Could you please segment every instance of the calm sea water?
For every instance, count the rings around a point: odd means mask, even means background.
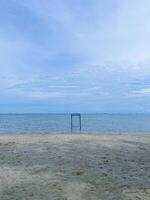
[[[70,114],[0,114],[0,133],[27,133],[63,133],[70,132]],[[82,133],[98,133],[113,134],[117,133],[118,134],[123,133],[127,134],[136,133],[134,134],[143,133],[150,133],[150,115],[146,114],[123,115],[119,114],[82,114]],[[72,131],[79,132],[77,128]]]

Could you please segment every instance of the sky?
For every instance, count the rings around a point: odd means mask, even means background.
[[[150,113],[150,9],[150,0],[56,0],[0,0],[0,113],[68,113],[72,112],[95,113]]]

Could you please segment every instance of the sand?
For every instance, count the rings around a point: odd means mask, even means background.
[[[71,135],[28,135],[0,136],[0,200],[141,200],[150,200],[150,136],[118,136],[120,135],[106,136],[102,135],[98,136],[90,135]]]

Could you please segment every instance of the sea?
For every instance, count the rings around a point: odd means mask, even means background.
[[[39,133],[40,134],[53,134],[57,133],[61,134],[68,133],[81,134],[118,134],[150,134],[150,114],[81,114],[81,132],[79,126],[79,118],[74,116],[73,121],[73,125],[71,133],[71,114],[0,114],[0,134],[35,134]]]

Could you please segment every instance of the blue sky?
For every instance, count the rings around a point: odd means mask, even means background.
[[[21,113],[22,112],[78,112],[123,113],[135,113],[139,112],[150,113],[150,28],[149,24],[150,20],[150,0],[56,0],[0,0],[0,112],[10,113],[15,112]]]

